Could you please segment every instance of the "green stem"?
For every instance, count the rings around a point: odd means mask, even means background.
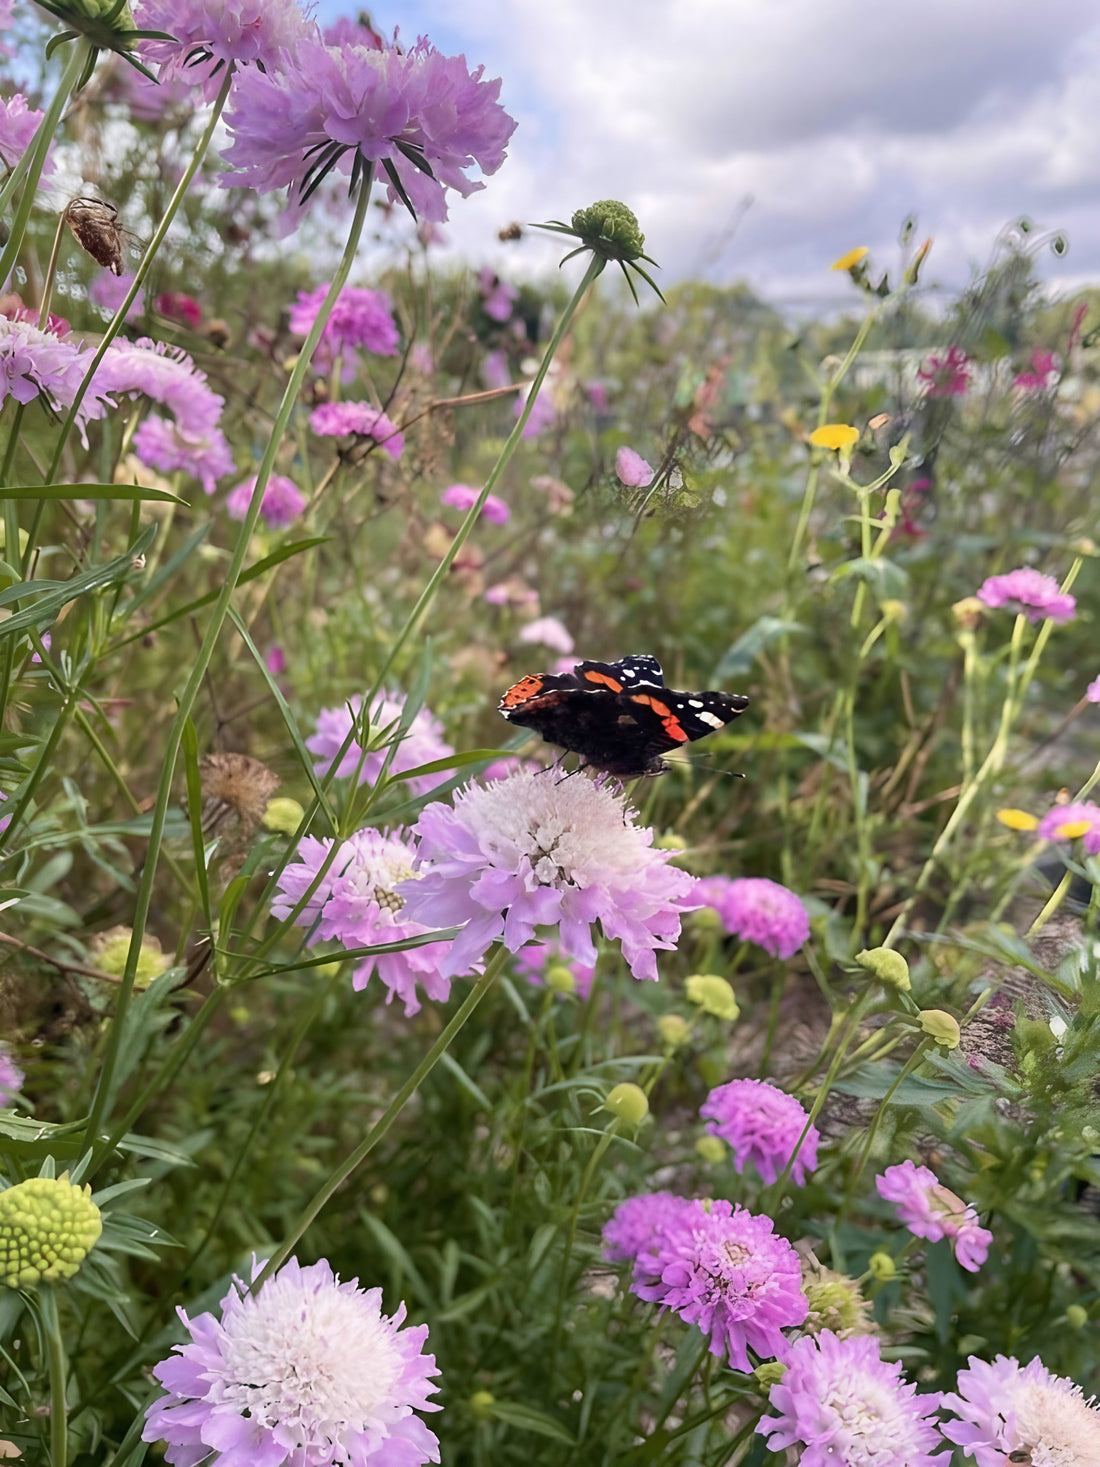
[[[501,945],[489,961],[484,972],[475,982],[460,1007],[361,1143],[336,1167],[305,1208],[291,1230],[251,1284],[253,1294],[282,1266],[329,1200],[387,1133],[405,1105],[431,1072],[481,1002],[504,966],[509,956],[508,950]]]
[[[568,1274],[580,1212],[594,1172],[617,1134],[618,1121],[613,1121],[594,1148],[580,1180],[574,1204],[571,1210],[563,1252],[548,1369],[548,1378],[553,1389],[554,1370],[559,1347],[565,1299],[568,1283]]]
[[[258,469],[255,488],[203,640],[179,699],[176,715],[166,736],[145,862],[135,904],[132,937],[85,1136],[85,1148],[89,1147],[101,1126],[120,1052],[124,1016],[130,1000],[154,888],[157,864],[172,794],[172,782],[185,727],[195,703],[229,609],[259,515],[263,495],[294,406],[328,317],[349,275],[366,217],[370,194],[369,183],[360,188],[348,240],[331,285],[309,333],[289,379]]]
[[[46,1348],[50,1386],[50,1455],[51,1467],[66,1467],[67,1451],[66,1361],[55,1292],[52,1286],[47,1285],[38,1292],[39,1313]]]
[[[848,1212],[860,1177],[870,1155],[878,1128],[891,1099],[906,1077],[913,1072],[923,1060],[926,1050],[935,1043],[927,1036],[920,1040],[913,1053],[900,1069],[898,1074],[879,1104],[868,1128],[866,1139],[852,1173],[843,1203],[834,1225],[838,1225]]]

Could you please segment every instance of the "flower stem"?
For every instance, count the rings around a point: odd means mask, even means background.
[[[337,1166],[311,1200],[290,1231],[254,1280],[251,1287],[253,1294],[282,1266],[329,1200],[387,1133],[405,1105],[431,1072],[483,999],[502,969],[509,955],[507,949],[501,945],[490,959],[483,974],[477,979],[460,1007],[361,1143]]]
[[[55,1292],[52,1286],[46,1285],[38,1294],[39,1314],[46,1349],[50,1387],[50,1455],[51,1467],[66,1467],[67,1451],[66,1361]]]

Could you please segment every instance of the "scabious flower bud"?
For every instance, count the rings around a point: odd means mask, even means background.
[[[855,962],[868,971],[883,984],[900,992],[910,992],[911,985],[908,964],[902,955],[891,949],[884,947],[878,947],[873,949],[860,951],[855,957]]]
[[[1074,1329],[1082,1329],[1088,1322],[1088,1310],[1079,1304],[1073,1304],[1067,1307],[1066,1314],[1067,1323]]]
[[[478,1390],[473,1393],[469,1399],[469,1407],[474,1417],[480,1420],[490,1419],[495,1401],[494,1395],[489,1390]]]
[[[953,1049],[959,1046],[961,1037],[959,1024],[955,1018],[945,1011],[937,1009],[926,1009],[919,1014],[919,1020],[922,1030],[946,1049]]]
[[[276,797],[269,800],[262,818],[263,827],[274,832],[293,836],[297,830],[304,813],[303,807],[298,801],[288,797]]]
[[[686,994],[690,1001],[700,1006],[706,1013],[733,1022],[739,1017],[740,1011],[732,986],[722,976],[711,974],[695,974],[688,977],[685,984]]]
[[[787,1370],[787,1366],[779,1361],[775,1360],[761,1363],[751,1373],[765,1391],[782,1380]]]
[[[109,977],[119,979],[123,977],[132,936],[132,928],[117,926],[98,935],[91,945],[91,958],[96,969]],[[136,988],[143,989],[169,968],[169,961],[156,937],[148,934],[143,937],[137,963],[134,982]]]
[[[580,238],[584,245],[608,260],[631,261],[643,256],[645,239],[636,216],[627,206],[616,200],[603,200],[585,208],[576,210],[571,218],[572,229]]]
[[[576,989],[576,978],[572,970],[566,965],[560,962],[548,964],[544,974],[544,981],[550,989],[563,994],[573,994]]]
[[[812,1257],[803,1261],[803,1290],[809,1304],[809,1312],[804,1327],[807,1332],[815,1334],[826,1328],[841,1337],[873,1332],[870,1305],[863,1297],[859,1285],[854,1279],[822,1266]]]
[[[719,1137],[712,1135],[704,1135],[695,1142],[695,1150],[702,1160],[709,1164],[719,1164],[725,1159],[727,1152],[726,1144]]]
[[[879,1251],[871,1255],[868,1265],[870,1273],[875,1280],[882,1283],[888,1282],[896,1277],[897,1270],[893,1258],[885,1252]]]
[[[73,1277],[102,1232],[100,1210],[91,1200],[91,1187],[72,1185],[66,1172],[59,1178],[34,1177],[0,1192],[0,1279],[8,1288],[22,1288]]]
[[[657,1026],[658,1033],[663,1042],[670,1048],[679,1048],[689,1041],[691,1030],[691,1024],[680,1015],[670,1013],[661,1016],[657,1021]]]
[[[617,1085],[610,1091],[604,1102],[604,1108],[626,1124],[636,1126],[643,1121],[649,1110],[648,1100],[643,1090],[634,1083],[625,1082]]]

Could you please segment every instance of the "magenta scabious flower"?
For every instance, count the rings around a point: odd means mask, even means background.
[[[203,311],[198,301],[186,293],[170,291],[159,294],[154,300],[154,309],[160,314],[184,325],[192,330],[196,330],[202,325]]]
[[[598,921],[607,939],[620,939],[625,960],[637,979],[657,979],[655,951],[674,948],[683,912],[692,908],[693,877],[669,864],[671,853],[652,849],[652,830],[634,824],[634,813],[610,784],[579,776],[563,780],[522,771],[488,786],[470,784],[455,795],[453,808],[437,802],[425,807],[414,830],[420,839],[420,862],[428,868],[419,881],[402,890],[413,918],[440,926],[465,925],[454,943],[449,974],[465,971],[499,938],[512,953],[531,941],[539,927],[554,927],[562,957],[592,966],[597,959],[590,928]]]
[[[527,623],[520,629],[519,640],[524,643],[545,646],[566,656],[574,652],[574,640],[558,617],[544,616]]]
[[[360,348],[377,355],[395,355],[399,348],[399,335],[390,298],[385,292],[361,287],[345,287],[338,297],[323,330],[313,361],[318,371],[327,372],[338,354],[343,360],[342,380],[352,381],[358,361],[356,350]],[[296,303],[290,308],[289,319],[290,331],[305,338],[312,327],[330,287],[326,282],[310,292],[299,292]]]
[[[633,1290],[641,1298],[673,1310],[710,1337],[710,1352],[719,1356],[727,1352],[731,1368],[746,1372],[752,1370],[748,1348],[765,1360],[784,1354],[789,1346],[781,1330],[803,1323],[809,1307],[801,1288],[801,1269],[798,1254],[789,1242],[775,1234],[772,1220],[724,1200],[705,1202],[693,1199],[677,1212],[636,1257]]]
[[[616,473],[621,483],[628,487],[646,487],[653,481],[654,472],[650,464],[631,448],[623,446],[618,449],[616,456]]]
[[[766,1184],[773,1183],[791,1159],[808,1119],[807,1112],[796,1098],[766,1081],[746,1078],[731,1081],[710,1091],[700,1110],[701,1116],[708,1120],[707,1131],[725,1141],[734,1151],[736,1169],[741,1173],[750,1161]],[[807,1172],[816,1169],[820,1133],[811,1123],[789,1174],[796,1185],[804,1185]]]
[[[428,1326],[404,1327],[404,1304],[391,1316],[382,1313],[382,1290],[361,1290],[356,1279],[342,1283],[325,1260],[303,1268],[292,1258],[252,1295],[243,1280],[235,1279],[216,1314],[207,1312],[190,1319],[181,1308],[177,1311],[190,1339],[152,1369],[165,1394],[148,1407],[142,1440],[167,1443],[165,1459],[176,1467],[224,1463],[226,1467],[332,1467],[338,1463],[369,1467],[419,1467],[439,1460],[438,1440],[416,1413],[439,1409],[428,1397],[439,1388],[430,1379],[439,1374],[433,1356],[425,1354]]]
[[[283,528],[291,524],[304,510],[306,502],[305,497],[290,478],[272,473],[264,490],[260,513],[271,528]],[[226,509],[231,518],[242,521],[246,517],[258,476],[254,475],[231,490],[226,502]]]
[[[549,961],[553,960],[561,965],[562,959],[553,946],[543,943],[532,943],[520,948],[515,955],[515,969],[532,986],[540,987],[544,985],[544,973]],[[574,981],[573,991],[579,1000],[586,1000],[590,993],[595,974],[595,964],[564,963],[571,973]]]
[[[941,1405],[960,1419],[944,1421],[941,1429],[947,1438],[963,1448],[979,1467],[999,1467],[1012,1460],[1032,1463],[1036,1467],[1094,1467],[1100,1460],[1100,1409],[1072,1380],[1051,1373],[1036,1356],[1023,1366],[1016,1358],[997,1355],[991,1364],[972,1356],[957,1378],[958,1392],[944,1394]]]
[[[214,493],[217,479],[233,471],[235,464],[219,425],[224,399],[208,386],[206,377],[187,353],[143,337],[134,343],[112,343],[96,371],[94,386],[104,392],[145,395],[171,411],[171,423],[156,413],[143,420],[134,436],[134,449],[143,462],[167,474],[181,469],[199,480],[206,494]]]
[[[1100,703],[1100,676],[1091,681],[1087,687],[1085,696],[1087,701],[1091,703]]]
[[[6,171],[14,168],[26,151],[33,139],[44,116],[42,111],[28,106],[26,97],[19,92],[7,98],[0,97],[0,160]],[[51,142],[41,173],[43,180],[54,172],[53,146]]]
[[[805,1467],[941,1467],[943,1443],[934,1420],[940,1401],[939,1393],[917,1394],[914,1384],[905,1382],[901,1364],[882,1361],[877,1340],[865,1334],[842,1339],[827,1329],[795,1341],[784,1358],[787,1368],[782,1380],[770,1386],[769,1403],[775,1415],[762,1417],[755,1430],[768,1436],[767,1447],[774,1452],[795,1446],[802,1447],[798,1460]]]
[[[452,755],[454,750],[443,738],[443,725],[425,708],[420,708],[398,745],[388,766],[390,777]],[[356,696],[343,706],[320,710],[316,733],[304,742],[308,750],[319,757],[314,767],[318,775],[328,773],[361,708],[361,698]],[[373,730],[383,730],[395,725],[402,716],[405,699],[398,694],[390,693],[382,697],[371,712],[370,721]],[[373,783],[381,773],[389,752],[386,747],[366,753],[360,774],[359,783]],[[360,759],[360,744],[353,742],[335,770],[337,777],[353,776]],[[426,794],[439,783],[440,776],[430,774],[411,778],[407,783],[414,795]]]
[[[519,293],[517,288],[501,280],[491,268],[487,266],[478,271],[479,288],[482,298],[482,308],[489,317],[499,323],[506,323],[513,313],[514,305]]]
[[[352,434],[372,437],[389,456],[396,461],[400,458],[404,447],[404,435],[386,414],[365,402],[323,403],[311,412],[310,423],[311,430],[319,435],[342,436]]]
[[[933,1241],[950,1238],[958,1263],[969,1271],[977,1271],[987,1257],[993,1234],[979,1225],[977,1211],[939,1183],[930,1169],[907,1160],[889,1168],[876,1179],[876,1187],[881,1197],[896,1204],[899,1220],[915,1235]]]
[[[367,828],[340,842],[330,865],[296,920],[310,931],[308,941],[335,941],[350,949],[400,941],[422,935],[428,928],[403,918],[404,901],[395,888],[414,877],[415,848],[401,830],[389,833]],[[375,972],[388,991],[387,1004],[396,996],[403,1002],[406,1016],[419,1012],[418,983],[428,998],[439,1002],[448,998],[451,984],[439,971],[449,948],[446,942],[434,942],[392,953],[374,954],[362,960],[353,973],[353,989],[361,992]],[[335,842],[306,836],[299,844],[296,861],[288,864],[281,874],[272,913],[278,920],[286,919],[311,886]]]
[[[236,79],[232,106],[225,116],[232,142],[224,157],[233,170],[222,181],[266,192],[288,188],[291,207],[301,208],[312,186],[331,168],[349,176],[354,165],[386,184],[390,203],[404,202],[388,170],[394,172],[417,217],[439,223],[447,217],[445,188],[452,188],[465,196],[485,186],[467,177],[472,167],[491,175],[501,164],[515,123],[498,103],[500,81],[483,80],[483,67],[470,73],[464,57],[445,57],[423,39],[406,51],[343,42],[333,47],[309,38],[300,44],[293,59],[266,73],[252,67]],[[409,155],[428,166],[427,173]]]
[[[478,498],[481,491],[471,486],[460,484],[452,484],[441,494],[441,502],[445,505],[466,512],[470,510]],[[489,494],[478,516],[501,526],[506,523],[510,517],[509,506],[497,496]]]
[[[0,1108],[9,1105],[21,1088],[25,1078],[24,1073],[14,1061],[6,1044],[0,1043]]]
[[[1054,806],[1040,821],[1036,831],[1038,838],[1052,840],[1067,840],[1082,837],[1085,853],[1096,856],[1100,851],[1100,806],[1086,802],[1076,802],[1070,804]]]
[[[642,1253],[649,1253],[682,1212],[691,1205],[690,1200],[665,1191],[630,1197],[619,1204],[602,1230],[606,1257],[611,1261],[628,1261],[633,1264]]]
[[[787,888],[767,878],[730,878],[716,876],[700,879],[696,889],[696,900],[717,912],[728,932],[746,941],[754,942],[776,957],[785,960],[794,955],[810,935],[809,915],[802,901]]]
[[[41,395],[50,409],[57,413],[71,407],[92,359],[92,354],[73,341],[48,330],[44,331],[28,320],[0,315],[0,405],[10,396],[23,405],[29,403]],[[85,394],[76,420],[86,446],[86,422],[102,417],[111,404],[97,374],[94,386]]]
[[[1026,393],[1034,393],[1047,390],[1057,378],[1060,370],[1060,364],[1057,355],[1051,351],[1036,350],[1032,351],[1030,369],[1015,376],[1013,385]]]
[[[206,101],[214,100],[230,65],[278,72],[307,37],[316,37],[316,28],[295,0],[142,0],[135,17],[140,28],[163,31],[175,38],[170,41],[147,40],[140,44],[141,57],[148,65],[159,66],[159,80],[171,83],[184,77],[200,88]]]
[[[953,345],[943,357],[932,353],[917,373],[918,379],[925,384],[924,397],[931,398],[965,395],[969,388],[971,380],[968,355],[960,348]]]
[[[116,277],[109,271],[100,271],[88,287],[88,297],[93,304],[113,316],[121,305],[134,281],[134,271],[128,271]],[[143,292],[140,292],[131,304],[125,319],[129,322],[140,318],[144,311]]]
[[[1061,592],[1054,578],[1030,567],[1024,567],[1007,573],[987,578],[978,591],[976,596],[986,605],[995,609],[1009,605],[1018,612],[1026,614],[1031,622],[1035,623],[1044,618],[1060,623],[1071,621],[1075,615],[1076,600],[1074,596]]]

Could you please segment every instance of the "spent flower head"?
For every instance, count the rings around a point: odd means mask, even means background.
[[[1023,1366],[1015,1357],[996,1356],[991,1363],[972,1356],[957,1378],[957,1391],[943,1395],[942,1406],[957,1416],[942,1423],[943,1435],[964,1448],[967,1457],[981,1467],[1000,1467],[1009,1462],[1027,1463],[1034,1467],[1094,1467],[1100,1460],[1100,1408],[1070,1379],[1051,1373],[1036,1356]]]
[[[40,1283],[72,1278],[103,1231],[99,1209],[91,1199],[91,1186],[74,1185],[65,1172],[60,1178],[34,1177],[0,1192],[0,1280],[9,1288],[29,1288]]]
[[[636,304],[639,299],[629,271],[635,272],[663,299],[660,289],[638,261],[642,260],[658,269],[656,262],[644,253],[645,238],[635,213],[618,200],[603,200],[573,212],[569,226],[556,220],[535,227],[573,237],[580,241],[579,246],[564,257],[562,263],[588,250],[599,263],[598,272],[609,262],[618,263]]]
[[[772,1184],[789,1162],[791,1179],[796,1185],[803,1186],[807,1174],[816,1168],[820,1133],[812,1123],[807,1128],[808,1114],[796,1098],[767,1081],[747,1078],[733,1080],[710,1091],[699,1112],[708,1121],[707,1132],[725,1141],[733,1150],[736,1168],[739,1173],[751,1162],[765,1183]]]
[[[907,1160],[889,1168],[875,1179],[877,1191],[881,1197],[896,1204],[899,1219],[915,1235],[935,1242],[946,1237],[950,1240],[959,1264],[972,1273],[984,1263],[994,1234],[979,1225],[977,1211],[939,1182],[930,1169]]]

